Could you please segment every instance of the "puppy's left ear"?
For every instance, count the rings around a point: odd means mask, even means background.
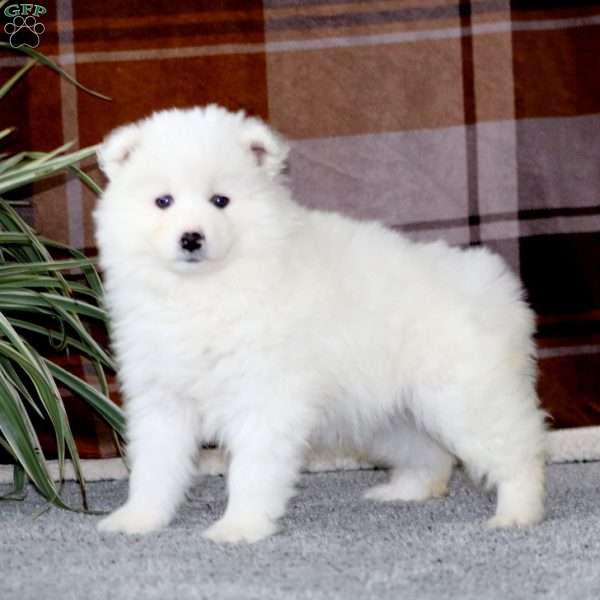
[[[286,172],[288,167],[287,160],[290,148],[285,139],[269,127],[261,120],[257,118],[252,117],[245,120],[242,138],[243,143],[253,155],[257,165],[265,170],[272,178]]]

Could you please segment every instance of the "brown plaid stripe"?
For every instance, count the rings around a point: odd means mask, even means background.
[[[600,51],[600,1],[418,0],[268,0],[174,3],[166,0],[140,3],[111,0],[99,4],[64,0],[48,4],[40,50],[56,57],[85,84],[113,97],[109,104],[78,91],[44,69],[37,69],[4,103],[0,126],[19,124],[12,146],[48,149],[74,137],[83,145],[97,143],[109,129],[163,107],[216,102],[263,116],[292,140],[292,184],[300,200],[310,206],[340,210],[360,218],[377,218],[420,239],[443,237],[457,244],[486,243],[504,255],[523,278],[540,323],[541,395],[557,426],[600,423]],[[64,184],[39,188],[34,218],[36,227],[46,234],[84,247],[94,244],[90,213],[94,198],[72,179]],[[20,60],[7,53],[0,60],[0,78],[13,74]]]

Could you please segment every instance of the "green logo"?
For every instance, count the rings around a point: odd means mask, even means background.
[[[37,17],[41,15],[46,14],[47,11],[45,7],[37,4],[12,4],[7,6],[4,10],[4,15],[8,17],[24,16],[31,15]]]
[[[47,9],[43,6],[38,4],[23,3],[21,4],[11,4],[5,7],[4,11],[4,15],[13,19],[4,25],[4,30],[9,36],[9,42],[12,47],[17,48],[25,46],[32,48],[36,48],[39,44],[40,40],[40,36],[45,30],[45,26],[36,18],[47,13]]]

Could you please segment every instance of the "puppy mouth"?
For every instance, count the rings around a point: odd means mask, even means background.
[[[202,252],[195,252],[193,253],[181,253],[176,256],[175,263],[180,268],[184,269],[188,267],[192,267],[206,261],[206,255]]]
[[[190,249],[181,248],[176,252],[175,259],[177,262],[194,263],[200,262],[206,259],[206,248],[202,246],[196,248]]]

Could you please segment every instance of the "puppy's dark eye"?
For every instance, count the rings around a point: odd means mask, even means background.
[[[174,199],[173,198],[170,194],[166,194],[158,197],[155,199],[155,203],[157,207],[161,209],[165,209],[169,207],[174,203]]]
[[[210,202],[215,206],[220,209],[224,209],[230,202],[230,200],[228,197],[221,195],[214,195],[210,198]]]

